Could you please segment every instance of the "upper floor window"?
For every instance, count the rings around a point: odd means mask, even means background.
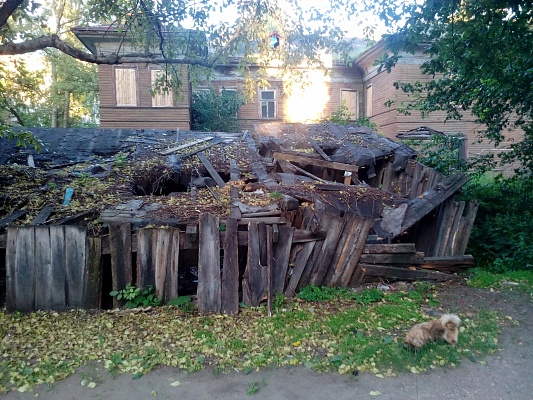
[[[115,82],[116,104],[118,106],[138,106],[137,95],[137,73],[136,68],[114,68],[115,76]]]
[[[152,95],[152,107],[173,107],[174,104],[173,99],[173,94],[171,88],[167,91],[163,92],[154,92]],[[158,80],[164,79],[165,71],[156,69],[151,69],[151,83],[152,89]]]
[[[260,93],[260,108],[261,106],[260,115],[260,119],[276,119],[276,92],[273,90],[261,90]]]
[[[365,116],[370,118],[373,114],[373,110],[372,106],[373,102],[372,87],[372,85],[369,85],[366,89],[366,103]]]

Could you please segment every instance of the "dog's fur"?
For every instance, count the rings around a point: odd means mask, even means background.
[[[404,340],[404,345],[416,350],[421,349],[427,342],[439,340],[437,339],[442,338],[447,342],[453,345],[457,344],[458,340],[459,327],[461,323],[460,318],[454,314],[444,314],[438,319],[433,320],[415,325],[408,331]]]

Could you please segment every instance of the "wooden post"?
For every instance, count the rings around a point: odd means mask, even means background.
[[[19,229],[19,227],[12,226],[8,226],[7,230],[6,253],[6,298],[5,302],[7,311],[12,312],[16,310],[17,301],[16,274],[16,246]]]
[[[206,213],[200,215],[199,224],[199,253],[198,276],[198,310],[202,313],[210,312],[219,313],[221,308],[221,289],[220,266],[220,247],[219,224],[218,217]]]
[[[67,289],[67,307],[72,308],[83,308],[83,301],[86,272],[86,227],[70,225],[65,227],[65,266]],[[129,270],[131,275],[131,232],[130,234]]]
[[[112,290],[118,291],[124,289],[127,284],[132,283],[132,265],[131,232],[131,228],[130,224],[110,224],[109,229],[112,276]],[[113,307],[118,307],[123,303],[114,297],[113,300]]]
[[[34,228],[35,236],[35,278],[38,283],[35,287],[35,306],[36,310],[49,310],[53,309],[52,300],[52,293],[53,287],[52,285],[53,277],[51,253],[50,232],[49,227],[38,226]]]
[[[263,267],[261,263],[261,249],[259,229],[259,224],[256,222],[250,222],[248,226],[248,246],[247,263],[243,278],[243,302],[249,306],[258,306],[264,296],[266,288],[266,275]]]
[[[86,251],[87,259],[87,264],[86,279],[83,302],[84,308],[89,309],[96,309],[101,307],[102,271],[101,254],[102,252],[101,237],[87,237],[87,247]]]
[[[35,272],[34,268],[35,262],[35,255],[34,251],[35,239],[33,228],[22,227],[18,229],[18,233],[16,242],[15,257],[15,270],[14,277],[16,297],[16,301],[14,309],[23,312],[30,312],[35,310]]]
[[[294,232],[294,228],[281,225],[278,229],[278,238],[275,249],[274,254],[272,278],[272,290],[280,294],[284,293],[286,277],[289,263],[289,260]]]
[[[221,286],[221,312],[227,314],[237,314],[239,309],[239,276],[238,253],[238,221],[234,218],[228,218],[226,221],[226,228],[224,242],[224,253],[223,268]]]
[[[273,296],[274,296],[273,287],[273,253],[272,249],[273,243],[273,231],[272,226],[267,226],[266,236],[267,262],[267,303],[268,313],[269,317],[272,316]]]
[[[65,310],[67,306],[66,279],[66,266],[65,243],[65,226],[54,225],[49,227],[50,237],[50,246],[52,265],[52,285],[51,289],[52,299],[51,298],[52,304],[51,308],[56,311]]]
[[[137,275],[136,273],[137,279],[136,285],[144,290],[150,285],[155,288],[155,264],[156,230],[148,228],[144,228],[137,231],[137,257],[136,261]]]

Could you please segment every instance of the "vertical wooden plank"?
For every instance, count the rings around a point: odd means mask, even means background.
[[[228,218],[226,221],[226,227],[224,243],[224,253],[223,268],[221,286],[221,312],[227,314],[237,314],[239,309],[239,276],[238,253],[238,220],[234,218]]]
[[[33,227],[21,227],[19,230],[16,244],[15,267],[15,284],[16,298],[15,309],[22,312],[29,312],[35,310],[35,277],[34,273],[35,259],[35,236]]]
[[[465,215],[466,220],[466,224],[461,239],[460,244],[457,245],[456,255],[462,255],[465,253],[469,238],[471,234],[479,206],[479,204],[474,200],[468,203]]]
[[[243,302],[249,306],[258,306],[265,294],[266,276],[265,269],[261,264],[261,250],[259,230],[259,224],[256,222],[250,222],[248,226],[248,244],[247,263],[243,278]]]
[[[345,223],[343,231],[339,239],[339,244],[332,257],[331,266],[325,276],[323,284],[334,287],[339,285],[339,279],[346,266],[348,259],[356,249],[354,244],[357,239],[357,234],[360,232],[357,230],[358,222],[358,218],[356,214],[350,211],[345,214]]]
[[[268,315],[272,317],[273,295],[274,297],[273,284],[273,230],[272,226],[267,226],[266,244],[267,252],[267,287],[267,301]]]
[[[130,224],[110,224],[109,227],[110,247],[111,255],[112,282],[112,290],[118,291],[124,289],[127,284],[132,282],[131,228]],[[114,297],[113,300],[113,307],[118,307],[123,303]]]
[[[180,244],[180,233],[179,229],[168,229],[170,233],[170,240],[168,250],[168,258],[166,278],[165,287],[165,296],[164,300],[165,302],[169,300],[174,299],[178,297],[178,273]]]
[[[200,215],[199,224],[199,252],[198,275],[198,309],[200,313],[210,312],[219,313],[221,308],[221,289],[220,266],[220,247],[219,220],[217,216],[206,213]]]
[[[52,285],[51,290],[52,300],[52,309],[58,311],[64,310],[67,308],[66,285],[66,273],[65,266],[66,262],[65,247],[65,226],[54,225],[49,227],[52,267]]]
[[[446,246],[443,250],[444,256],[449,256],[453,255],[453,250],[455,246],[455,241],[459,240],[458,233],[459,227],[465,207],[465,201],[461,201],[456,203],[455,211],[453,217],[453,221],[451,225],[450,233],[449,233],[447,241]]]
[[[322,244],[320,251],[317,256],[311,275],[310,283],[317,286],[321,286],[326,275],[336,249],[339,244],[339,238],[343,229],[345,221],[341,218],[336,216],[328,216],[330,221],[326,237]]]
[[[355,237],[357,238],[354,244],[355,250],[350,256],[342,273],[339,282],[340,286],[344,287],[348,286],[354,273],[362,278],[361,271],[356,271],[359,267],[358,262],[364,248],[368,234],[372,226],[373,222],[373,218],[361,218],[356,229]]]
[[[431,256],[443,256],[443,250],[446,245],[446,239],[449,232],[453,213],[454,203],[452,198],[448,198],[444,203],[440,210],[438,217],[438,232],[436,241],[432,250],[429,254]]]
[[[86,275],[86,231],[85,227],[77,226],[65,226],[65,260],[67,304],[68,308],[82,308]],[[130,257],[131,260],[131,252]]]
[[[38,283],[35,288],[35,308],[38,310],[49,310],[53,309],[52,304],[52,266],[51,253],[50,232],[48,227],[36,226],[35,228],[35,278]]]
[[[278,240],[274,252],[272,272],[272,290],[280,294],[284,293],[285,285],[289,262],[289,260],[294,232],[294,228],[287,226],[280,226],[278,232]]]
[[[87,237],[86,252],[87,260],[86,281],[84,290],[83,307],[87,309],[96,309],[101,307],[101,296],[102,282],[101,278],[102,274],[102,254],[101,237]]]
[[[137,257],[136,261],[137,275],[136,273],[137,279],[136,286],[145,289],[150,285],[155,288],[155,261],[154,242],[155,230],[150,228],[145,228],[137,230]]]
[[[387,192],[391,187],[393,176],[392,162],[388,162],[385,167],[384,169],[384,173],[383,177],[381,190]]]
[[[169,258],[169,248],[171,244],[171,233],[169,229],[162,228],[154,230],[154,239],[155,269],[154,267],[155,275],[155,290],[156,296],[164,301],[167,299],[166,287],[167,273],[167,267],[170,261]]]
[[[7,229],[6,254],[6,308],[8,312],[12,312],[16,310],[16,244],[18,240],[19,227],[15,226],[8,226]]]
[[[295,295],[302,275],[306,267],[308,261],[314,249],[317,242],[313,241],[311,242],[307,242],[301,246],[301,250],[297,254],[295,258],[292,275],[285,291],[285,293],[289,298]]]

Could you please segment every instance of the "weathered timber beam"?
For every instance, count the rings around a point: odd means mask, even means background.
[[[469,177],[462,173],[458,173],[446,178],[434,188],[411,200],[408,206],[401,228],[402,232],[409,228],[434,209],[440,204],[455,193],[459,189],[469,180]]]
[[[455,275],[434,271],[420,270],[418,269],[414,270],[407,268],[394,267],[381,265],[364,264],[360,264],[361,268],[364,272],[363,282],[369,282],[377,280],[424,280],[447,281],[453,280],[454,281],[459,281],[462,279]]]
[[[214,138],[213,136],[209,136],[209,137],[198,139],[192,142],[191,142],[181,145],[164,150],[159,152],[159,154],[163,155],[167,155],[185,148],[193,146],[198,144],[201,143],[212,140]]]
[[[283,160],[287,161],[313,165],[328,168],[356,173],[358,172],[358,166],[354,165],[346,164],[335,162],[330,162],[313,158],[305,157],[305,156],[283,153],[277,152],[273,152],[273,159]]]
[[[416,253],[415,243],[399,243],[397,244],[366,244],[363,250],[363,254],[373,254],[394,253]]]

